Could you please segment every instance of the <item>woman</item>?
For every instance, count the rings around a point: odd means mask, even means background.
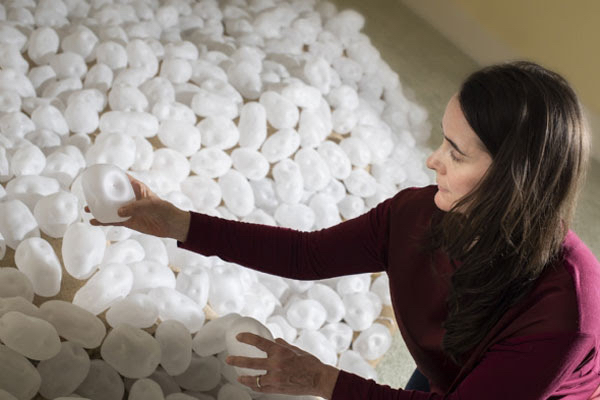
[[[267,352],[267,359],[228,357],[229,364],[267,370],[265,376],[240,378],[241,382],[258,392],[313,395],[329,399],[575,399],[600,398],[600,264],[570,228],[577,190],[584,176],[589,144],[577,97],[563,78],[533,63],[518,62],[488,67],[472,74],[448,103],[442,122],[443,144],[427,159],[427,166],[436,172],[437,186],[405,189],[362,216],[321,231],[307,233],[280,228],[235,222],[181,210],[155,196],[146,186],[132,179],[137,200],[121,209],[119,215],[132,217],[121,225],[146,233],[178,239],[178,246],[270,273],[297,279],[320,279],[347,274],[386,271],[389,275],[393,305],[400,332],[418,367],[405,390],[396,390],[320,363],[316,358],[280,340],[271,342],[246,332],[237,338]]]

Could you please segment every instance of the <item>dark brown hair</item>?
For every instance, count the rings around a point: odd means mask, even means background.
[[[487,67],[470,75],[462,85],[458,97],[465,118],[484,144],[492,157],[491,165],[477,186],[432,224],[432,247],[444,250],[453,259],[461,262],[451,277],[451,288],[447,299],[448,316],[443,326],[446,330],[442,344],[444,352],[459,366],[464,362],[463,356],[480,342],[508,309],[524,297],[538,278],[557,256],[572,219],[579,187],[584,178],[589,150],[589,137],[575,92],[561,76],[533,63],[520,61]]]

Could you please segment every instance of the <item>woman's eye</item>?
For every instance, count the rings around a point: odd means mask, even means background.
[[[463,161],[460,158],[456,157],[456,155],[451,150],[450,155],[452,160],[456,162],[458,162]]]

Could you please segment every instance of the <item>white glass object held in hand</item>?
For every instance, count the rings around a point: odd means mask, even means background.
[[[99,221],[104,223],[121,222],[126,220],[130,217],[123,218],[118,216],[117,211],[120,207],[130,202],[135,200],[135,195],[126,173],[116,166],[108,164],[96,164],[89,167],[83,172],[82,179],[82,184],[86,201],[93,216]]]

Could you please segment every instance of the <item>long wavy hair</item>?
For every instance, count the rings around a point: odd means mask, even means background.
[[[460,265],[452,275],[449,295],[447,299],[448,313],[442,345],[444,352],[458,365],[463,365],[468,352],[480,342],[508,309],[526,296],[537,279],[558,255],[573,216],[578,192],[585,175],[589,151],[589,135],[576,95],[563,77],[534,63],[520,61],[487,67],[470,75],[463,84],[458,95],[461,108],[468,122],[492,156],[492,164],[476,187],[449,211],[432,220],[430,242],[431,248],[444,250],[451,259],[460,261]]]

